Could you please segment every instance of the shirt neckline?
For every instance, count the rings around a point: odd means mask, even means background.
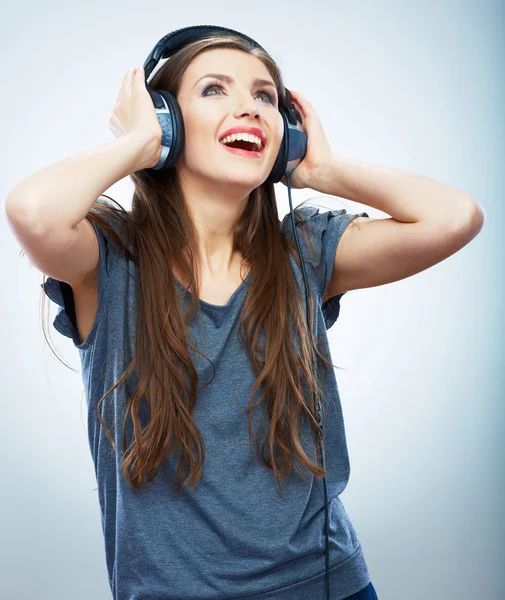
[[[219,305],[210,303],[202,299],[199,300],[201,304],[210,308],[217,310],[223,310],[227,308],[231,305],[234,300],[245,287],[249,282],[252,272],[252,266],[248,272],[245,278],[233,293],[230,297],[227,303],[223,305]],[[174,281],[181,289],[191,296],[191,292],[179,281],[175,274],[173,274]]]

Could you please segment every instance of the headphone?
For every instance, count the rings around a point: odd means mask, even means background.
[[[147,82],[150,75],[161,60],[169,57],[191,42],[215,33],[233,33],[248,41],[258,48],[263,49],[255,40],[240,32],[220,26],[200,25],[181,28],[162,37],[149,54],[143,65],[146,88],[153,102],[162,132],[161,146],[163,151],[156,165],[145,170],[166,170],[174,167],[183,151],[185,138],[184,124],[181,110],[175,96],[166,90],[152,90]],[[310,320],[307,278],[296,229],[291,197],[291,191],[289,175],[293,172],[306,155],[307,135],[299,126],[303,122],[301,116],[292,102],[291,92],[285,87],[285,103],[280,103],[279,110],[283,120],[284,132],[279,151],[271,172],[265,183],[277,183],[285,176],[287,182],[291,219],[297,249],[301,264],[305,290],[306,306],[306,317],[310,336],[313,336]],[[326,477],[323,475],[323,482],[325,501],[325,580],[326,600],[330,600],[329,575],[329,529],[327,487]],[[323,434],[322,406],[318,399],[316,406],[316,419],[319,426],[319,440],[323,469],[325,469],[325,460]],[[318,372],[313,364],[314,373]]]

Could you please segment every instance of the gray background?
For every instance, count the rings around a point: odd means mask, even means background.
[[[260,41],[279,63],[287,86],[302,93],[314,105],[334,151],[365,161],[419,173],[468,192],[485,208],[487,219],[481,234],[457,254],[414,277],[388,285],[349,292],[342,301],[341,318],[329,333],[333,363],[347,370],[336,370],[344,410],[351,463],[351,480],[342,498],[360,538],[380,600],[504,600],[504,562],[503,321],[504,124],[503,120],[504,4],[496,1],[369,1],[356,3],[328,1],[185,2],[30,2],[3,4],[0,31],[3,82],[0,95],[2,172],[0,191],[3,199],[16,183],[41,168],[114,139],[107,124],[124,75],[131,66],[141,66],[155,43],[169,31],[195,24],[215,24],[237,29]],[[57,308],[51,302],[50,333],[57,348],[76,372],[62,365],[48,347],[41,330],[40,297],[41,273],[24,258],[2,211],[0,229],[3,288],[1,313],[3,397],[0,425],[1,536],[0,559],[1,598],[19,600],[110,599],[95,478],[86,435],[86,409],[77,350],[51,327]],[[327,206],[384,217],[389,215],[349,200],[326,196],[316,198]],[[105,192],[130,209],[133,185],[127,177]],[[280,216],[289,212],[287,188],[276,183]],[[293,204],[317,195],[307,190],[293,190]]]

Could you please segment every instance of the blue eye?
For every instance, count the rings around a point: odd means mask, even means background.
[[[217,82],[213,82],[208,85],[202,92],[202,96],[205,96],[207,92],[208,91],[212,88],[217,88],[222,91],[224,91],[224,87],[221,83]],[[261,89],[262,90],[258,90],[258,93],[267,97],[270,103],[275,104],[275,96],[267,90]]]

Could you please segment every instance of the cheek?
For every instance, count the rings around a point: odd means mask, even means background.
[[[277,143],[280,148],[280,146],[284,133],[284,124],[283,119],[280,113],[278,113],[277,116]]]
[[[282,119],[282,117],[279,118],[275,132],[275,139],[274,137],[273,143],[277,152],[279,151],[284,133],[284,125]]]
[[[208,148],[209,146],[217,141],[217,131],[219,126],[220,118],[218,114],[213,114],[208,111],[204,114],[196,109],[194,110],[183,112],[184,129],[185,137],[185,144],[193,148],[198,149]]]
[[[200,160],[202,154],[208,153],[211,145],[214,142],[213,137],[213,132],[207,127],[199,121],[187,119],[184,123],[184,152],[196,156]]]

